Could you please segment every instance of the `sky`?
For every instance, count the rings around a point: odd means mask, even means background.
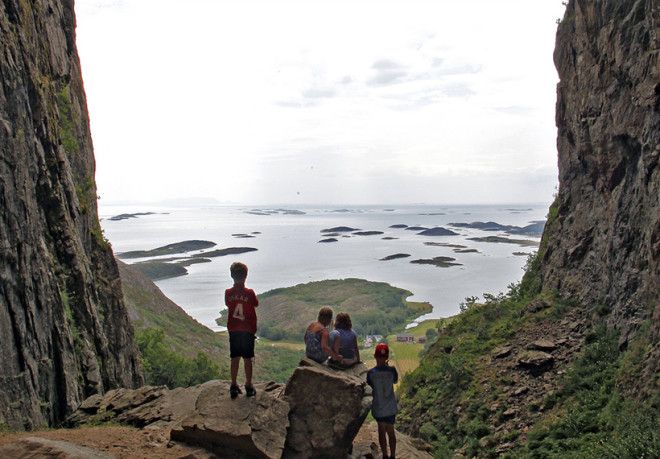
[[[556,129],[554,119],[557,76],[552,59],[557,19],[564,15],[561,0],[347,1],[76,0],[77,40],[87,97],[97,166],[96,177],[101,203],[152,202],[182,198],[209,197],[228,204],[468,204],[550,202],[557,182]]]

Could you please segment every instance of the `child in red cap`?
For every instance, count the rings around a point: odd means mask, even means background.
[[[397,401],[394,392],[394,386],[398,381],[398,374],[396,369],[388,364],[389,354],[389,349],[386,343],[380,343],[376,346],[374,356],[378,364],[367,373],[367,382],[373,389],[373,396],[372,413],[377,422],[380,447],[383,455],[383,459],[395,459],[396,439],[394,427],[395,419],[398,410],[397,405]],[[390,455],[387,454],[388,438],[389,442]]]

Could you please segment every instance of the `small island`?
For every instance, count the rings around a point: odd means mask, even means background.
[[[238,238],[252,238],[257,237],[251,234],[239,233],[235,233],[237,234],[232,234],[233,237]]]
[[[194,264],[206,263],[210,263],[212,260],[208,258],[204,258],[198,257],[200,258],[192,258],[181,260],[176,262],[179,266],[187,267]]]
[[[399,229],[406,228],[409,226],[405,224],[395,224],[388,227],[390,228],[394,228]]]
[[[321,230],[320,232],[323,233],[341,233],[359,231],[359,228],[355,228],[344,226],[337,226],[339,227],[335,227]]]
[[[380,239],[385,240],[396,240],[400,238],[389,236],[385,236],[387,237],[383,237]]]
[[[380,235],[385,233],[381,231],[357,231],[359,232],[354,232],[351,234],[361,236],[365,236]]]
[[[339,241],[335,238],[327,238],[325,239],[319,240],[318,243],[330,243],[337,242]]]
[[[533,221],[528,225],[523,227],[512,225],[503,225],[493,221],[483,222],[478,221],[469,223],[449,223],[449,226],[460,228],[464,228],[479,229],[485,231],[498,231],[505,232],[510,234],[519,235],[535,236],[539,237],[542,235],[545,225],[545,220],[540,221]]]
[[[391,255],[381,258],[380,261],[388,261],[396,259],[406,258],[412,256],[409,254],[402,253],[399,253]]]
[[[121,253],[116,256],[123,259],[142,258],[154,257],[166,255],[179,254],[197,250],[201,250],[216,246],[216,243],[210,241],[198,240],[189,240],[166,245],[149,250],[130,251]]]
[[[119,221],[133,218],[137,218],[140,216],[154,215],[157,213],[155,212],[138,212],[136,213],[126,213],[113,216],[108,218],[108,220],[113,221]]]
[[[460,249],[465,248],[467,248],[467,246],[458,244],[447,243],[443,242],[424,242],[424,245],[431,246],[436,246],[454,248]]]
[[[442,227],[435,227],[419,232],[418,235],[429,236],[454,236],[459,234],[455,232]]]
[[[539,244],[539,242],[531,240],[523,239],[511,239],[506,237],[496,236],[488,236],[484,237],[478,237],[468,238],[466,239],[478,242],[499,243],[504,243],[517,244],[521,246],[533,247],[537,247]]]
[[[262,216],[266,216],[278,214],[285,215],[305,215],[306,212],[294,209],[289,209],[280,208],[276,209],[253,209],[248,211],[244,211],[244,213],[254,215]]]
[[[463,264],[459,263],[454,263],[455,258],[443,256],[439,256],[431,259],[419,259],[410,261],[410,263],[417,264],[432,265],[438,267],[445,268],[453,266],[459,266]]]
[[[429,229],[430,228],[419,226],[410,226],[404,229],[414,231],[424,231]]]
[[[454,247],[453,252],[458,253],[482,253],[478,250],[473,248],[455,248]]]
[[[136,269],[154,281],[166,279],[186,275],[188,272],[185,267],[178,263],[169,263],[157,261],[146,261],[132,264],[131,268]]]
[[[246,253],[251,252],[259,250],[251,247],[229,247],[231,248],[219,249],[215,250],[192,255],[193,258],[209,258]]]

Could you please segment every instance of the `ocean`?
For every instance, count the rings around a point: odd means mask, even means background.
[[[249,266],[248,286],[260,293],[276,288],[325,279],[359,278],[387,283],[412,292],[411,301],[424,301],[432,304],[434,310],[420,319],[448,317],[455,314],[466,297],[506,291],[508,285],[521,279],[527,257],[512,253],[532,253],[537,248],[506,243],[478,242],[466,239],[470,237],[506,235],[502,233],[468,228],[453,228],[447,225],[453,222],[495,221],[500,224],[522,226],[546,218],[548,204],[516,205],[445,206],[441,205],[371,206],[235,206],[163,207],[143,205],[99,206],[102,227],[116,254],[127,251],[152,249],[163,245],[194,239],[214,241],[218,248],[237,247],[255,247],[258,251],[215,258],[209,263],[190,265],[185,276],[156,281],[156,285],[171,299],[199,322],[215,330],[221,330],[214,322],[224,307],[223,299],[224,289],[232,285],[228,267],[235,261],[242,261]],[[345,226],[367,231],[383,231],[380,235],[336,237],[337,242],[319,243],[324,237],[320,230]],[[397,224],[428,227],[442,226],[460,234],[455,236],[422,236],[416,231],[389,227]],[[412,259],[452,256],[461,265],[442,268],[431,265],[411,264]],[[424,245],[424,241],[458,244],[477,249],[477,253],[455,253],[452,247]],[[113,215],[139,212],[156,213],[118,221],[108,220]],[[409,258],[379,261],[384,257],[399,253],[411,254]],[[527,239],[538,242],[541,238],[511,235],[515,239]],[[255,237],[239,238],[232,234],[247,234]],[[294,210],[299,212],[276,212],[276,209]],[[132,263],[142,259],[123,260]]]

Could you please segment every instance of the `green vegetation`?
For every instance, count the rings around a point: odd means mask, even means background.
[[[152,280],[160,280],[175,277],[182,276],[187,274],[187,269],[179,263],[170,263],[159,261],[146,261],[133,264],[132,267],[147,276]]]
[[[219,379],[222,375],[219,366],[210,359],[207,354],[200,352],[193,358],[188,358],[167,348],[164,342],[164,331],[159,328],[147,328],[137,332],[136,337],[137,344],[142,356],[147,385],[165,385],[171,388],[188,386],[202,383],[214,379]]]
[[[76,120],[74,119],[74,115],[69,87],[68,85],[62,88],[56,95],[56,100],[59,113],[59,132],[61,141],[65,151],[69,154],[72,154],[78,152],[80,148],[75,131]]]
[[[508,293],[496,296],[485,294],[486,303],[482,304],[475,303],[475,298],[469,298],[461,307],[462,313],[441,323],[437,340],[427,351],[416,370],[404,378],[400,391],[402,400],[399,418],[404,429],[432,444],[437,454],[443,457],[442,452],[453,451],[467,444],[468,457],[475,456],[479,450],[479,439],[491,433],[486,421],[488,412],[479,396],[485,392],[477,375],[480,360],[497,346],[502,344],[515,335],[527,318],[519,313],[532,297],[532,292],[523,288],[521,284],[511,284]],[[467,412],[463,414],[454,410],[458,405],[467,406]]]
[[[546,292],[540,292],[539,255],[533,254],[528,260],[527,271],[520,284],[510,286],[507,295],[485,295],[485,304],[476,303],[476,298],[468,298],[461,306],[462,313],[440,324],[437,342],[430,347],[422,359],[419,368],[405,378],[400,388],[401,402],[400,425],[403,430],[420,437],[432,444],[436,457],[450,457],[459,448],[468,457],[551,458],[635,458],[660,457],[660,424],[657,417],[660,397],[656,390],[651,400],[639,400],[635,388],[653,383],[643,380],[642,372],[645,356],[649,355],[651,341],[648,320],[625,351],[619,350],[617,333],[607,329],[603,323],[608,310],[599,305],[587,308],[565,300],[554,299]],[[532,430],[525,435],[510,426],[503,430],[495,431],[494,427],[508,419],[500,402],[510,399],[511,387],[515,387],[513,374],[495,372],[488,356],[498,346],[515,341],[515,337],[536,325],[561,327],[560,322],[578,307],[587,311],[592,326],[580,355],[568,366],[558,382],[559,391],[546,393],[544,398],[522,408],[536,415]],[[552,306],[531,313],[525,308],[533,299],[542,299]],[[512,441],[513,448],[504,453],[495,453],[494,445]]]
[[[135,265],[128,265],[118,260],[125,302],[129,310],[129,315],[137,336],[143,340],[143,347],[148,354],[142,356],[150,367],[152,376],[170,380],[168,384],[176,384],[191,377],[184,375],[197,365],[203,370],[218,366],[219,372],[214,376],[226,380],[229,376],[228,366],[229,358],[228,334],[224,333],[217,333],[196,321],[170,300],[145,276],[133,269]],[[254,376],[256,380],[267,381],[285,382],[304,354],[302,350],[278,345],[274,346],[257,341]],[[198,352],[203,352],[214,365],[207,365],[203,358],[198,358]],[[166,356],[170,356],[174,364],[168,364]],[[163,330],[162,337],[154,330]],[[201,371],[208,377],[211,372]],[[177,376],[179,369],[183,374]]]
[[[620,352],[618,348],[618,335],[601,324],[586,337],[587,345],[582,355],[571,367],[565,376],[562,389],[548,398],[546,404],[555,406],[553,415],[530,432],[526,447],[514,453],[509,457],[540,458],[645,458],[660,457],[660,424],[657,418],[657,401],[644,405],[626,396],[625,389],[631,387],[632,380],[639,374],[640,366],[648,344],[648,321],[645,329],[637,337],[627,352]]]
[[[304,355],[304,350],[297,350],[283,346],[274,345],[258,340],[255,349],[255,364],[257,368],[255,372],[255,379],[262,380],[272,380],[276,382],[286,382]]]
[[[95,187],[94,181],[92,177],[86,177],[82,183],[75,185],[76,194],[80,205],[80,209],[81,213],[85,214],[89,212],[89,210],[93,208],[96,202]]]
[[[303,284],[292,287],[273,290],[260,295],[259,320],[258,335],[273,340],[300,341],[308,324],[316,319],[319,309],[323,306],[331,306],[335,312],[348,312],[351,316],[353,328],[359,335],[374,334],[386,335],[400,329],[416,317],[431,311],[431,306],[426,303],[407,302],[406,298],[413,293],[386,284],[358,279],[346,279],[342,280],[328,280]]]

